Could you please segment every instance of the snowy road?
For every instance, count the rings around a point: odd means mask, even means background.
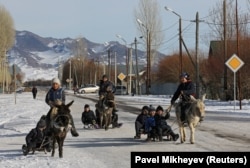
[[[239,113],[232,113],[212,112],[208,111],[204,122],[197,128],[196,135],[196,143],[191,145],[188,140],[185,144],[180,144],[179,139],[175,142],[171,141],[155,142],[148,143],[144,142],[146,135],[142,136],[142,140],[134,140],[133,137],[135,133],[134,128],[134,121],[137,115],[129,112],[135,112],[136,109],[140,109],[144,105],[153,104],[154,106],[161,105],[165,108],[168,106],[168,101],[163,100],[145,99],[138,101],[133,97],[125,97],[117,96],[119,121],[124,123],[121,128],[111,129],[107,131],[103,129],[93,130],[84,130],[80,119],[84,104],[89,104],[93,111],[95,103],[91,100],[97,97],[92,94],[86,95],[92,99],[81,98],[76,97],[72,95],[67,95],[67,102],[74,99],[75,101],[71,109],[80,136],[75,138],[69,133],[65,141],[64,150],[64,159],[59,159],[57,150],[54,158],[50,157],[51,153],[45,154],[42,152],[36,152],[35,155],[22,156],[21,149],[22,144],[25,143],[24,139],[29,130],[34,127],[41,114],[47,113],[48,108],[44,101],[44,93],[39,93],[38,100],[33,100],[28,92],[18,95],[17,106],[12,101],[14,97],[0,97],[1,102],[0,127],[0,163],[1,167],[68,167],[87,167],[85,168],[93,167],[112,168],[121,167],[126,168],[130,167],[130,152],[135,151],[218,151],[250,151],[250,135],[249,131],[250,123],[250,114],[243,115]],[[178,131],[177,125],[175,122],[175,116],[172,110],[170,119],[168,122],[177,134]]]

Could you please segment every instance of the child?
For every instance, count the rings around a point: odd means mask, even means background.
[[[145,123],[147,119],[148,115],[149,107],[147,106],[143,106],[143,107],[140,114],[137,117],[135,123],[135,128],[136,136],[134,136],[134,139],[140,139],[141,137],[141,131],[139,130],[144,129],[145,129]]]
[[[163,111],[164,111],[162,107],[160,106],[158,106],[156,110],[155,121],[156,130],[159,137],[159,141],[162,141],[163,139],[162,137],[167,135],[171,135],[172,138],[175,142],[179,137],[179,135],[174,133],[169,125],[168,126],[166,121],[170,116],[169,112],[168,111],[164,117],[163,115]]]
[[[30,152],[29,151],[33,150],[33,152],[35,148],[40,148],[42,143],[43,143],[44,137],[44,131],[46,127],[46,121],[41,119],[37,124],[36,128],[34,128],[27,134],[26,139],[26,145],[28,146],[23,145],[24,155],[26,155]]]
[[[149,116],[146,121],[145,124],[145,132],[147,133],[147,137],[146,141],[150,142],[152,137],[153,138],[154,138],[155,122],[155,117],[154,119],[155,113],[156,111],[154,107],[151,106],[149,109]]]
[[[93,126],[96,128],[97,128],[96,119],[96,117],[93,111],[91,109],[90,111],[90,106],[87,104],[85,104],[84,109],[84,113],[83,111],[81,119],[83,124],[84,124],[84,128],[89,128]]]

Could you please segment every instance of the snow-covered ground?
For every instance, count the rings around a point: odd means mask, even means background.
[[[1,167],[38,167],[51,167],[55,168],[68,167],[80,168],[99,167],[105,168],[130,167],[130,152],[135,151],[250,151],[250,135],[249,131],[250,125],[250,104],[248,100],[243,100],[241,111],[237,105],[234,111],[234,102],[223,102],[208,100],[205,101],[207,115],[204,122],[197,128],[196,135],[196,143],[192,146],[188,140],[185,144],[180,144],[179,140],[175,142],[171,141],[144,143],[146,136],[145,134],[141,140],[134,140],[133,137],[135,133],[134,128],[134,121],[137,115],[128,112],[131,106],[139,109],[144,105],[152,104],[154,106],[162,105],[166,109],[169,105],[170,100],[169,96],[116,96],[119,110],[119,121],[124,123],[122,127],[118,129],[110,129],[104,132],[104,129],[90,130],[84,130],[80,120],[84,105],[89,104],[93,111],[95,102],[87,98],[97,98],[96,94],[87,94],[77,98],[73,94],[67,95],[67,101],[76,100],[71,108],[73,117],[74,117],[77,129],[80,135],[79,137],[72,137],[69,133],[65,141],[64,148],[64,159],[58,158],[58,150],[52,159],[51,153],[36,152],[34,155],[22,156],[21,146],[25,143],[25,137],[30,130],[34,128],[41,115],[46,114],[49,108],[44,102],[45,92],[40,91],[35,101],[30,93],[17,94],[16,102],[13,94],[0,94],[0,163]],[[178,130],[175,120],[173,111],[168,122],[177,134]]]

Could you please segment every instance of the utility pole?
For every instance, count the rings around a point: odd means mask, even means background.
[[[111,71],[110,73],[111,69],[111,67],[110,60],[111,62],[110,53],[110,49],[108,49],[108,76],[110,79]]]
[[[180,64],[180,68],[179,72],[180,70],[179,74],[181,74],[183,70],[182,54],[182,23],[181,19],[182,21],[180,14],[179,16],[179,58]]]
[[[224,0],[223,3],[223,18],[224,34],[224,62],[226,62],[227,58],[227,31],[226,16],[226,0]],[[226,99],[227,91],[227,67],[224,63],[224,91],[225,97]]]
[[[150,62],[151,58],[150,60],[151,55],[150,52],[151,54],[150,49],[150,37],[151,39],[150,34],[150,32],[147,28],[147,68],[146,73],[147,71],[146,76],[146,94],[149,95],[150,93],[151,81],[150,76],[150,72],[151,60]]]
[[[114,57],[115,65],[115,76],[114,74],[115,78],[114,76],[115,80],[114,78],[115,82],[115,87],[117,84],[117,55],[115,54],[117,54],[115,50],[114,55],[115,59]]]
[[[15,103],[16,105],[16,70],[15,66],[16,66],[14,63],[13,67],[13,71],[14,81],[14,91]]]
[[[238,0],[236,0],[236,29],[237,33],[236,31],[237,37],[237,56],[240,57],[239,41],[239,32],[238,17]],[[241,111],[242,109],[242,105],[241,98],[242,100],[241,89],[241,74],[239,69],[238,74],[238,93],[239,91],[238,96],[240,108]]]
[[[136,92],[139,96],[140,95],[140,91],[139,78],[138,62],[138,58],[137,47],[137,41],[136,36],[134,41],[135,45],[135,50],[136,64],[136,85],[137,83],[136,89],[137,87]]]
[[[130,68],[129,72],[130,70],[129,75],[129,86],[130,94],[132,94],[132,47],[128,50],[130,51],[129,54],[129,62],[130,67],[129,70]]]
[[[197,11],[196,16],[196,48],[195,46],[196,53],[195,51],[196,59],[196,94],[198,99],[200,96],[200,86],[199,82],[200,84],[199,77],[199,58],[198,56],[199,52],[198,54],[199,46],[198,48],[199,42],[199,15]]]
[[[72,79],[71,74],[71,66],[72,62],[71,64],[71,59],[70,57],[69,64],[70,62],[69,75],[69,88],[71,91],[71,84],[72,80],[71,77]]]

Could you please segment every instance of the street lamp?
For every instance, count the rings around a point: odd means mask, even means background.
[[[183,69],[182,56],[182,25],[181,21],[182,19],[180,15],[170,8],[169,9],[166,5],[164,8],[166,8],[164,9],[173,13],[179,17],[179,74],[181,74]]]
[[[69,65],[70,63],[69,74],[69,88],[71,91],[71,84],[72,80],[71,77],[72,79],[71,74],[71,66],[72,62],[70,61],[72,61],[70,56]]]
[[[129,54],[128,50],[129,50],[127,46],[127,42],[121,35],[117,34],[116,33],[116,37],[120,39],[125,43],[126,51],[126,69],[127,83],[127,90],[126,88],[127,92],[126,94],[128,94],[128,52]]]
[[[147,64],[146,79],[146,92],[147,96],[150,92],[149,90],[151,86],[151,76],[150,78],[151,74],[150,76],[151,70],[151,57],[150,40],[151,36],[150,38],[150,32],[148,28],[147,29],[147,25],[146,27],[141,20],[137,19],[137,22],[141,25],[146,28],[147,34],[146,40],[147,42]]]

